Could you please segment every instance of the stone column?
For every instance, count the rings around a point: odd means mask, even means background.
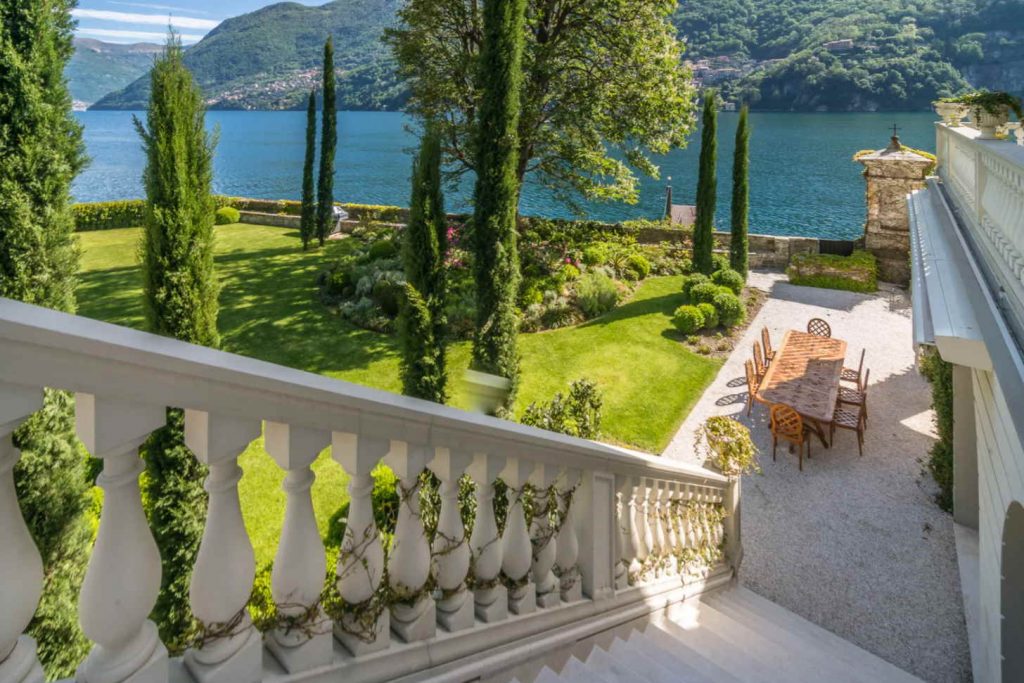
[[[909,216],[907,204],[907,194],[924,187],[924,180],[932,165],[932,160],[903,148],[895,135],[887,148],[855,157],[857,161],[865,166],[867,217],[865,225],[865,248],[877,257],[880,280],[905,285],[909,283],[910,271]]]

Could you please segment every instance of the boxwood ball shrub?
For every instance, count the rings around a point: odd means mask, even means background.
[[[579,279],[576,288],[578,305],[588,319],[601,315],[615,307],[619,297],[619,291],[614,281],[607,276],[599,273],[588,273]]]
[[[240,221],[240,212],[236,209],[232,207],[222,207],[215,212],[215,221],[217,225],[226,225],[235,224]]]
[[[742,275],[736,271],[727,268],[715,272],[712,276],[712,280],[715,284],[729,288],[734,294],[739,295],[742,291],[745,281]]]
[[[692,287],[689,294],[690,301],[695,304],[704,303],[713,303],[715,298],[721,291],[720,287],[711,282],[703,282]]]
[[[717,272],[723,270],[730,269],[730,264],[728,256],[723,254],[715,253],[712,257],[714,272]]]
[[[705,324],[705,319],[703,314],[697,306],[691,305],[684,305],[677,308],[674,313],[673,324],[682,334],[691,334],[701,329]]]
[[[716,294],[713,301],[714,307],[718,310],[720,324],[727,328],[733,327],[741,323],[745,320],[746,310],[741,300],[734,293],[722,291]]]
[[[709,303],[701,303],[697,305],[698,310],[702,313],[704,320],[704,327],[709,329],[717,327],[719,324],[719,315],[717,310],[713,304]]]
[[[634,252],[629,255],[626,262],[626,274],[636,280],[642,280],[648,277],[652,267],[650,261],[642,254],[638,252]]]
[[[710,282],[710,278],[702,273],[694,273],[683,278],[682,290],[683,294],[690,299],[692,290],[695,286]]]

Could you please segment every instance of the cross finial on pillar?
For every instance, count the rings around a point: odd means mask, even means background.
[[[892,128],[892,132],[891,141],[888,150],[899,151],[902,147],[898,134],[898,131],[901,130],[894,121]]]

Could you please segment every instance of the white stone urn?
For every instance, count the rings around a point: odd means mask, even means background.
[[[936,101],[933,105],[934,110],[944,122],[953,127],[959,126],[967,111],[967,107],[961,103]]]
[[[1006,126],[1009,121],[1009,107],[1005,105],[999,105],[994,108],[995,113],[991,112],[985,108],[979,106],[974,108],[974,116],[981,134],[980,139],[995,139],[998,131]]]

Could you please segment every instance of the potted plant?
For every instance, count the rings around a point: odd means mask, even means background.
[[[749,429],[735,419],[723,416],[716,416],[708,419],[698,430],[698,439],[703,445],[706,458],[726,476],[737,477],[744,473],[761,472],[757,459],[758,451],[752,440]]]
[[[1011,95],[1002,91],[979,91],[970,93],[951,99],[964,105],[969,108],[981,133],[980,139],[996,139],[998,130],[1005,127],[1009,120],[1009,115],[1012,110],[1018,119],[1024,119],[1024,114],[1020,98]]]
[[[957,98],[943,98],[933,102],[933,108],[936,114],[945,122],[949,125],[955,127],[960,125],[968,110],[967,106],[955,100]]]

